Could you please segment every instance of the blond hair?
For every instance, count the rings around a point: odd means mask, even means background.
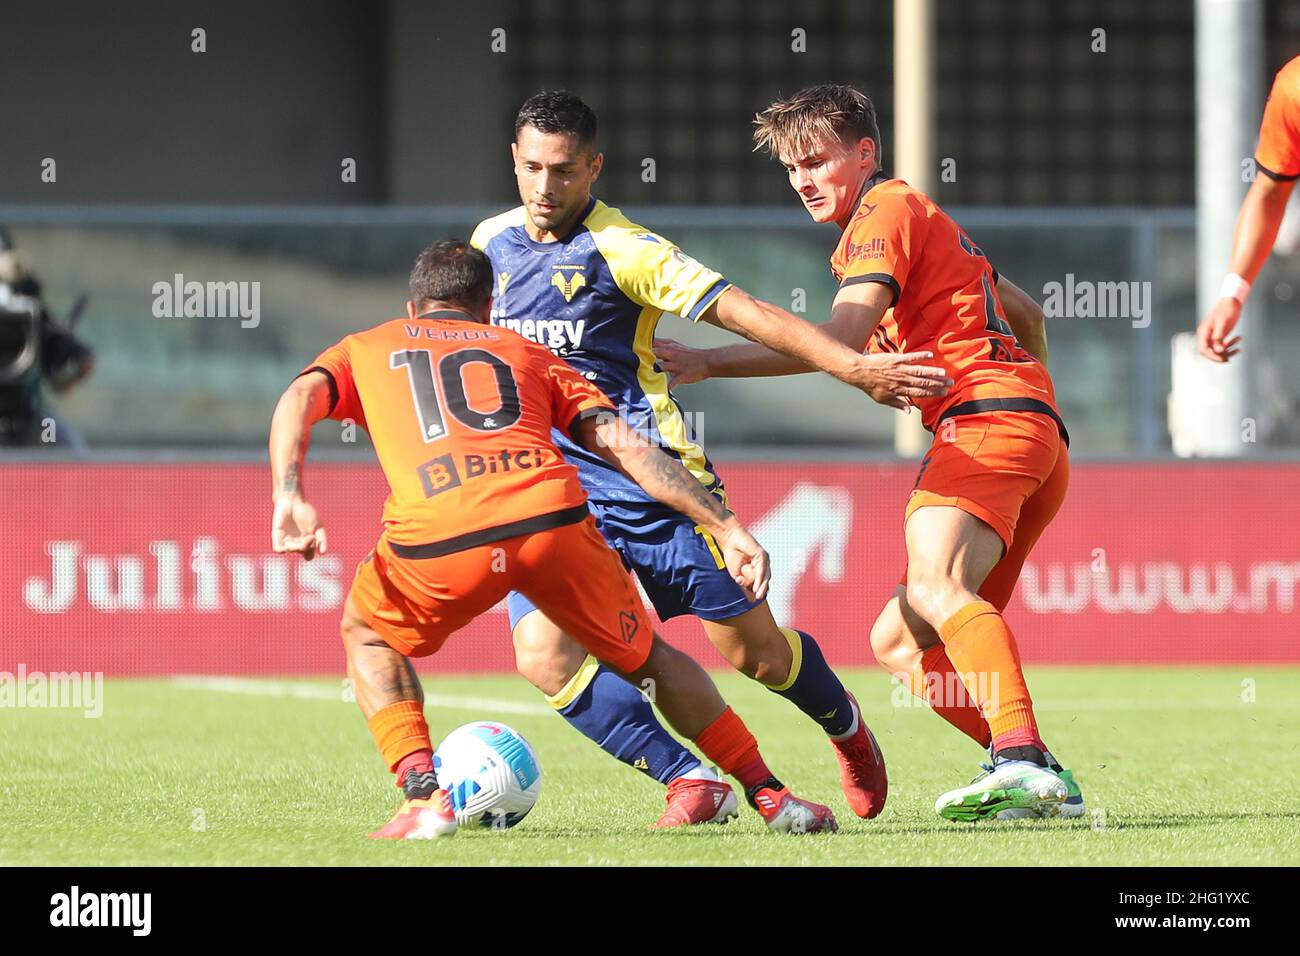
[[[824,84],[806,88],[785,99],[779,99],[754,117],[756,150],[763,149],[776,159],[783,153],[793,158],[806,156],[828,141],[858,140],[864,137],[872,139],[879,157],[881,144],[874,106],[864,94],[851,86],[839,84]]]

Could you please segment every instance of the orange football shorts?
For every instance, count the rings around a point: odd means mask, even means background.
[[[350,595],[359,614],[391,647],[406,656],[420,657],[435,653],[452,633],[497,604],[513,589],[524,594],[555,623],[599,659],[627,673],[644,665],[654,640],[650,620],[628,571],[597,530],[591,515],[577,522],[435,557],[416,559],[397,556],[384,536],[357,569]]]
[[[1069,451],[1054,419],[1035,412],[996,411],[953,417],[939,423],[907,505],[904,522],[919,508],[936,505],[957,507],[987,523],[1001,537],[1006,551],[979,589],[980,596],[1002,611],[1010,600],[1026,557],[1063,503],[1069,480]]]

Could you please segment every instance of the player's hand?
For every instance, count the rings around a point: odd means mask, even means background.
[[[1225,363],[1232,357],[1239,353],[1240,336],[1229,338],[1240,318],[1243,305],[1234,298],[1220,298],[1205,316],[1197,330],[1197,344],[1199,353],[1208,359],[1217,363]]]
[[[327,549],[325,529],[319,525],[316,509],[298,494],[285,494],[276,497],[272,523],[272,548],[275,553],[301,553],[305,560],[310,560],[318,553],[324,554]]]
[[[856,371],[847,381],[864,391],[879,403],[905,411],[913,404],[910,399],[946,395],[953,382],[944,369],[936,366],[916,364],[934,357],[932,352],[912,352],[897,354],[881,354],[863,355]]]
[[[728,571],[750,600],[757,601],[766,597],[770,581],[770,559],[768,553],[746,529],[734,520],[729,529],[717,538]]]
[[[685,346],[671,339],[656,338],[652,344],[659,365],[669,377],[668,386],[671,388],[704,380],[710,377],[706,350]]]

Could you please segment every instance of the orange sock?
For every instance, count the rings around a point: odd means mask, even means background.
[[[747,789],[765,781],[773,776],[760,755],[756,739],[729,705],[720,716],[696,736],[693,741],[709,761],[717,765],[725,774],[733,776]]]
[[[390,705],[376,712],[367,722],[380,753],[391,771],[395,770],[404,757],[422,750],[432,751],[432,746],[423,712],[423,705],[418,701],[406,700]]]
[[[990,726],[984,718],[974,697],[965,692],[959,675],[953,666],[943,643],[938,643],[924,651],[911,676],[911,692],[917,697],[927,702],[935,713],[984,748],[989,746],[991,739]],[[963,687],[961,694],[953,693],[957,686]]]
[[[949,660],[962,677],[967,693],[977,701],[981,712],[987,721],[995,750],[1026,745],[1044,749],[1035,721],[1031,700],[1023,675],[1017,646],[1013,635],[995,606],[985,601],[976,601],[965,606],[952,615],[938,630]]]

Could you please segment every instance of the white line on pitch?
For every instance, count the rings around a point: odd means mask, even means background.
[[[1264,703],[1217,700],[1207,701],[1199,699],[1172,700],[1124,699],[1066,700],[1053,700],[1049,698],[1042,702],[1035,700],[1034,710],[1086,712],[1091,710],[1120,711],[1203,710],[1252,712],[1255,707],[1266,710],[1277,709],[1295,709],[1300,703],[1292,700],[1269,701]]]
[[[1264,711],[1300,709],[1300,702],[1289,700],[1264,703],[1258,703],[1188,700],[1166,701],[1111,699],[1081,700],[1057,700],[1036,698],[1033,703],[1033,709],[1037,712],[1058,712],[1081,713],[1101,711],[1131,712],[1166,711],[1239,711],[1245,713],[1254,713],[1257,709]],[[901,707],[884,703],[867,703],[864,695],[858,695],[864,711],[927,709],[926,705],[918,700]]]
[[[1204,710],[1222,711],[1289,710],[1300,707],[1300,702],[1286,700],[1252,704],[1225,701],[1128,699],[1056,700],[1048,699],[1034,702],[1035,711],[1083,713],[1102,711],[1124,712]],[[171,683],[187,688],[229,693],[307,699],[343,701],[342,689],[317,684],[245,678],[196,675],[179,675],[171,678]],[[454,710],[485,710],[526,715],[540,715],[553,712],[548,707],[503,699],[426,693],[425,705],[429,707]],[[891,704],[858,695],[865,712],[899,710]],[[914,706],[901,709],[924,709],[925,705],[918,702]]]
[[[214,677],[198,675],[179,675],[171,678],[171,683],[181,687],[218,692],[264,696],[340,701],[344,700],[341,687],[333,688],[316,684],[229,677]],[[452,710],[485,710],[526,715],[541,715],[553,712],[549,707],[501,699],[426,693],[424,706]]]

